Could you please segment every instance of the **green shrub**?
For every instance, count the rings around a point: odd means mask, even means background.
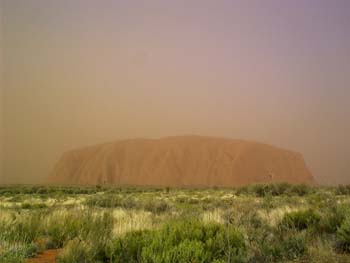
[[[314,192],[314,190],[313,188],[309,186],[304,184],[299,184],[301,185],[291,185],[291,187],[285,192],[289,195],[291,195],[304,196]]]
[[[280,224],[281,228],[294,229],[298,230],[311,229],[317,229],[319,226],[321,220],[321,216],[319,214],[312,210],[306,210],[304,211],[300,211],[292,212],[285,214]]]
[[[190,262],[206,262],[207,258],[206,257],[206,252],[203,243],[200,242],[195,240],[184,240],[184,241],[170,249],[169,250],[164,258],[164,260],[159,260],[162,262],[185,263]],[[152,259],[147,261],[145,262],[153,262],[153,256],[155,255],[150,255],[149,259]],[[145,250],[143,254],[147,259],[147,251]]]
[[[22,203],[21,208],[24,209],[30,209],[31,208],[31,204],[26,202],[24,203]]]
[[[93,196],[87,199],[86,204],[89,206],[105,208],[110,208],[119,207],[127,209],[130,209],[137,208],[138,204],[131,198],[124,198],[110,194],[106,195],[96,196]]]
[[[136,263],[141,262],[142,258],[142,251],[151,241],[152,233],[147,230],[142,231],[134,231],[127,233],[124,237],[118,238],[109,246],[107,247],[106,252],[107,256],[109,257],[111,262],[121,263],[123,262]]]
[[[0,234],[1,240],[25,243],[26,244],[30,244],[38,238],[40,234],[40,226],[39,222],[43,219],[42,215],[36,212],[32,212],[32,214],[13,214],[11,220],[7,221],[0,221]]]
[[[337,247],[342,251],[346,252],[350,252],[350,219],[348,218],[340,227],[337,231],[336,235],[337,237]]]
[[[303,257],[307,252],[307,244],[306,240],[305,235],[298,233],[290,232],[286,235],[282,235],[276,234],[271,235],[271,233],[258,242],[259,249],[255,254],[252,261],[255,262],[275,262],[279,261],[284,262],[287,260],[294,260]]]
[[[288,183],[274,183],[272,184],[255,184],[242,187],[237,190],[236,194],[240,195],[243,194],[254,195],[258,197],[272,196],[291,195],[303,196],[312,192],[313,192],[313,188],[309,186],[305,185],[292,185]]]
[[[350,195],[350,185],[339,185],[336,189],[336,194],[341,195]]]
[[[170,207],[168,203],[164,201],[160,200],[152,201],[150,200],[144,204],[144,209],[147,211],[157,214],[163,213],[169,210]]]
[[[47,208],[47,205],[44,203],[32,203],[24,202],[23,204],[22,202],[21,208],[24,209],[42,209]]]
[[[332,233],[336,233],[336,232],[341,225],[342,225],[346,218],[350,216],[350,210],[349,206],[343,205],[332,205],[332,206],[325,210],[320,226],[320,232]]]
[[[109,213],[102,213],[98,215],[94,215],[93,212],[86,211],[77,211],[66,214],[64,214],[50,218],[50,219],[44,227],[44,234],[49,237],[50,237],[53,248],[59,248],[63,246],[68,241],[78,237],[84,240],[94,240],[95,245],[105,245],[106,240],[110,237],[113,227],[113,219]]]
[[[210,224],[204,224],[197,221],[183,221],[168,223],[159,230],[149,231],[141,231],[128,233],[123,237],[115,240],[107,255],[110,255],[114,262],[148,262],[152,263],[183,262],[212,262],[215,260],[225,260],[225,262],[244,262],[247,256],[247,250],[244,238],[240,232],[233,228],[226,228],[221,225],[212,223]]]
[[[27,255],[27,250],[29,249],[28,245],[20,245],[22,246],[18,246],[15,248],[8,249],[5,251],[0,251],[0,263],[22,263],[26,257]]]
[[[167,211],[170,207],[168,203],[162,200],[152,200],[152,199],[144,201],[136,201],[131,197],[127,197],[125,198],[111,194],[104,195],[98,196],[93,196],[87,199],[86,204],[89,206],[105,208],[109,208],[120,207],[126,209],[143,209],[150,212],[157,214],[162,213]]]
[[[101,196],[93,196],[87,199],[86,201],[86,205],[90,206],[94,206],[98,207],[107,208],[118,207],[122,206],[122,199],[114,196],[112,195],[105,195]]]
[[[283,258],[290,260],[296,259],[304,255],[307,251],[307,245],[305,236],[300,234],[298,235],[292,235],[292,236],[285,239],[281,242],[281,245]]]

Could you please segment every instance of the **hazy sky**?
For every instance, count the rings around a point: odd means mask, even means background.
[[[99,0],[1,0],[2,31],[0,37],[3,52],[2,111],[1,121],[4,134],[0,145],[4,154],[4,168],[0,177],[0,182],[39,182],[48,176],[54,164],[63,152],[72,148],[124,138],[194,134],[231,137],[259,141],[301,152],[317,180],[322,183],[350,183],[350,0],[309,0],[305,1],[257,0],[199,0],[115,1]]]
[[[4,88],[3,77],[3,48],[2,19],[2,1],[0,0],[0,183],[3,179],[4,175],[4,163],[3,165],[4,157],[4,113],[3,109],[4,107],[3,92]]]

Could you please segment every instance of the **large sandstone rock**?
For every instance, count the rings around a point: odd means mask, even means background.
[[[314,179],[306,166],[301,154],[267,145],[248,141],[219,138],[192,136],[182,136],[180,137],[170,137],[159,139],[142,139],[126,140],[70,151],[64,154],[58,162],[50,179],[53,183],[70,184],[105,184],[163,186],[235,186],[253,183],[284,182],[295,183],[313,183]]]

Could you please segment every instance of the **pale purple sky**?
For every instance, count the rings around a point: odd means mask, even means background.
[[[171,135],[190,134],[221,136],[259,141],[301,152],[314,175],[321,183],[350,183],[350,105],[350,0],[318,0],[292,1],[270,0],[190,1],[70,0],[1,0],[2,31],[0,37],[3,56],[2,111],[3,136],[2,140],[3,166],[0,182],[39,182],[47,176],[62,152],[72,148],[124,138],[141,137],[158,137]]]

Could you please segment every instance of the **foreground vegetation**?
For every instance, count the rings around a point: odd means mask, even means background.
[[[255,185],[234,189],[222,188],[204,189],[141,188],[91,187],[61,187],[27,186],[0,187],[0,263],[19,263],[47,249],[56,248],[61,249],[57,259],[58,263],[127,262],[163,263],[211,262],[350,262],[350,186],[341,186],[336,188],[324,187],[312,187],[301,185],[273,184],[271,185]]]

